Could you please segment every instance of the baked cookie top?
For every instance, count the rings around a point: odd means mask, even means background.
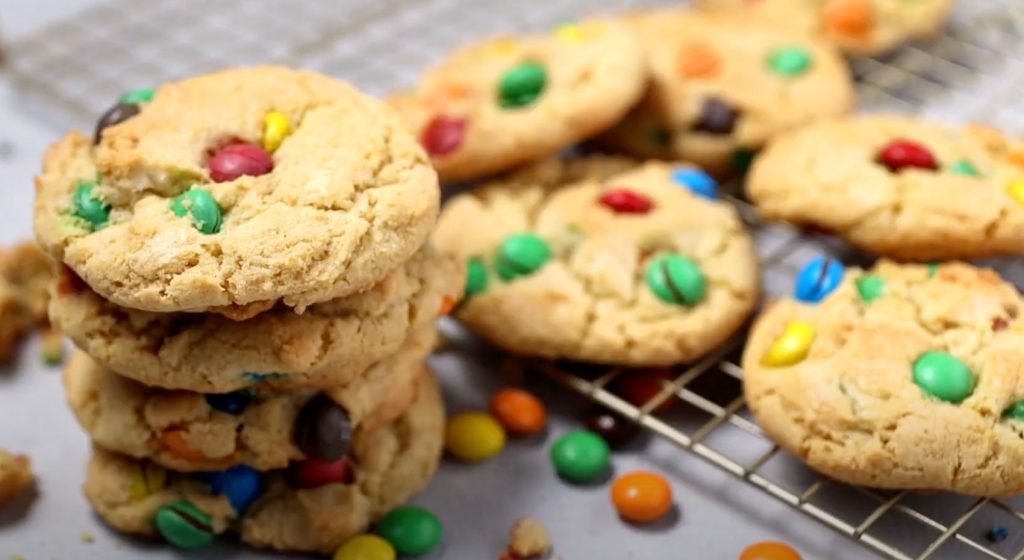
[[[103,448],[181,471],[209,471],[244,464],[259,470],[286,468],[289,462],[309,457],[322,460],[338,460],[346,451],[356,433],[374,429],[399,417],[412,403],[424,360],[431,350],[430,339],[412,342],[346,384],[321,390],[302,388],[285,390],[259,385],[229,393],[203,393],[148,387],[105,369],[82,352],[75,353],[65,369],[64,382],[69,403],[80,423],[94,442]]]
[[[641,40],[649,68],[650,84],[642,101],[619,123],[598,139],[601,144],[640,157],[691,161],[717,175],[741,169],[751,154],[776,134],[821,118],[849,112],[855,102],[850,72],[838,52],[824,41],[739,16],[711,15],[679,9],[670,9],[629,15],[625,21]]]
[[[978,257],[999,254],[1024,253],[1024,144],[984,126],[958,127],[894,116],[859,116],[819,123],[786,135],[773,142],[756,160],[746,185],[748,195],[765,217],[825,228],[869,252],[900,259],[922,260]]]
[[[607,20],[597,19],[564,26],[551,34],[495,38],[460,49],[445,62],[426,73],[413,91],[397,95],[390,101],[399,110],[430,155],[443,181],[469,180],[508,169],[527,162],[549,156],[614,124],[640,98],[646,79],[644,63],[637,40],[623,25]]]
[[[341,384],[397,350],[414,332],[429,329],[438,316],[445,313],[460,296],[464,281],[464,266],[428,245],[379,283],[363,293],[312,305],[300,316],[283,304],[243,321],[234,321],[219,314],[159,313],[132,310],[109,303],[80,282],[70,269],[64,268],[62,279],[55,285],[51,313],[56,326],[97,361],[120,374],[151,386],[205,392],[227,392],[251,386],[264,379],[280,385],[328,387]]]
[[[697,6],[703,9],[736,11],[783,28],[794,29],[819,35],[846,52],[864,54],[876,54],[893,49],[909,41],[937,33],[949,17],[953,7],[953,0],[697,0]]]
[[[132,92],[101,118],[94,138],[72,131],[48,150],[37,183],[35,226],[37,237],[46,250],[72,268],[97,292],[118,305],[157,312],[206,311],[222,307],[281,302],[301,312],[307,305],[363,291],[397,268],[423,244],[435,222],[439,201],[436,175],[426,155],[393,110],[338,81],[310,72],[270,66],[229,70],[163,85],[157,91]]]
[[[756,302],[759,290],[758,263],[752,244],[733,207],[716,199],[714,179],[693,167],[651,162],[624,173],[572,183],[498,182],[452,199],[443,212],[434,238],[438,247],[466,260],[468,269],[466,297],[455,315],[477,333],[501,347],[519,354],[635,366],[672,364],[692,360],[718,345],[740,326]]]
[[[199,475],[167,471],[151,463],[135,460],[96,448],[83,488],[87,499],[105,521],[119,531],[149,537],[160,537],[181,548],[196,548],[211,543],[219,534],[232,530],[245,543],[255,547],[331,554],[347,539],[366,530],[370,524],[424,488],[438,467],[443,443],[444,408],[436,382],[430,375],[423,375],[414,405],[393,423],[357,435],[347,456],[334,463],[303,461],[293,463],[288,470],[261,473],[245,466]]]
[[[1024,459],[1024,302],[1015,287],[990,270],[957,263],[938,265],[901,265],[883,261],[871,270],[846,269],[837,282],[832,274],[819,275],[825,283],[820,302],[784,300],[769,307],[754,326],[743,356],[745,392],[749,406],[767,433],[781,445],[822,473],[846,482],[874,487],[948,491],[981,496],[1000,496],[1020,493],[1024,488],[1020,472]]]

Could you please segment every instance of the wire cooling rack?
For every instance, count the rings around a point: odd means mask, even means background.
[[[421,69],[463,41],[500,32],[540,30],[588,15],[670,3],[656,0],[387,0],[257,2],[241,0],[121,0],[102,4],[10,46],[7,68],[41,116],[62,127],[87,126],[124,91],[227,66],[271,62],[303,66],[347,79],[380,96],[410,83]],[[680,367],[655,398],[638,407],[616,396],[610,388],[627,370],[544,362],[529,364],[555,379],[884,556],[901,559],[1024,559],[1024,499],[988,500],[953,495],[879,491],[845,485],[818,476],[773,444],[751,419],[742,396],[739,357],[744,341],[741,335],[696,364]],[[853,58],[862,110],[916,113],[938,118],[987,122],[1016,134],[1024,133],[1024,109],[1015,107],[1024,87],[1024,3],[1017,0],[962,0],[951,25],[940,38],[878,58]],[[766,297],[789,293],[797,269],[815,255],[828,254],[849,263],[867,264],[870,260],[829,237],[760,222],[753,208],[733,193],[731,197],[754,232],[764,267]],[[1024,264],[1019,259],[988,262],[1020,286],[1024,286]],[[1009,533],[1004,540],[986,538],[999,526]],[[669,400],[675,407],[658,413]]]

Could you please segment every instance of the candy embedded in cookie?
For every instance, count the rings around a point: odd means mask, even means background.
[[[847,266],[840,282],[819,300],[784,299],[768,307],[754,325],[743,356],[744,390],[748,405],[763,429],[782,447],[825,475],[848,483],[880,488],[941,490],[980,496],[1001,496],[1021,493],[1024,488],[1019,472],[1024,456],[1024,391],[1024,373],[1018,365],[1024,360],[1024,298],[1016,288],[993,271],[957,262],[931,266],[882,261],[869,271]]]
[[[414,90],[394,96],[390,101],[403,115],[431,157],[443,180],[451,182],[475,179],[554,154],[611,126],[640,98],[646,79],[643,60],[636,38],[619,23],[609,20],[589,20],[561,27],[552,32],[537,35],[495,38],[461,49],[440,65],[426,73]]]
[[[765,218],[825,229],[868,252],[898,259],[924,261],[1024,253],[1024,168],[1017,162],[1024,144],[988,127],[973,126],[961,127],[894,116],[858,116],[814,124],[774,140],[757,158],[746,183],[747,194]]]
[[[434,240],[437,247],[465,261],[468,273],[465,298],[453,315],[473,331],[497,345],[520,354],[639,366],[666,365],[692,360],[715,347],[740,326],[758,298],[758,269],[751,243],[733,207],[715,199],[716,182],[692,166],[652,162],[629,170],[580,178],[536,173],[503,178],[472,192],[454,197],[443,212]],[[581,163],[568,160],[558,164],[568,169]]]
[[[94,139],[73,131],[51,147],[43,163],[35,209],[36,232],[43,249],[75,271],[94,291],[119,306],[155,312],[234,312],[247,306],[271,307],[279,302],[300,312],[310,305],[365,291],[409,259],[426,240],[434,224],[439,203],[437,178],[424,151],[393,109],[335,80],[309,72],[269,66],[234,69],[162,85],[158,90],[129,94],[100,119]]]

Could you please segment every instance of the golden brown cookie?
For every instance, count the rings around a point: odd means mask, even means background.
[[[711,11],[728,11],[745,15],[780,27],[819,35],[846,52],[864,54],[878,54],[890,50],[910,41],[927,37],[938,33],[952,12],[954,0],[697,0],[698,7]]]
[[[783,300],[769,307],[755,324],[743,356],[744,388],[749,407],[765,431],[781,446],[821,473],[848,483],[883,488],[949,491],[980,496],[1002,496],[1021,493],[1024,483],[1019,470],[1024,461],[1024,301],[1014,286],[992,271],[959,263],[930,266],[882,262],[871,270],[847,269],[843,280],[824,291],[820,304]]]
[[[357,436],[348,455],[339,462],[315,465],[306,462],[294,463],[289,470],[260,473],[244,467],[199,477],[165,470],[150,463],[96,449],[84,486],[85,495],[99,515],[118,531],[149,537],[163,537],[179,547],[191,548],[210,543],[218,535],[230,530],[251,546],[293,551],[331,553],[350,537],[366,530],[369,524],[425,487],[437,468],[442,450],[444,409],[437,383],[431,375],[422,376],[414,406],[392,423]]]
[[[396,352],[346,384],[324,389],[299,388],[283,390],[257,385],[229,393],[201,393],[151,388],[110,372],[79,351],[72,357],[65,370],[64,382],[70,407],[92,440],[106,449],[140,459],[148,459],[161,466],[180,471],[218,470],[243,463],[259,470],[283,468],[290,462],[307,456],[323,458],[343,452],[342,446],[356,434],[373,430],[401,415],[413,400],[425,357],[431,352],[433,337],[414,337]],[[343,433],[336,446],[325,450],[304,440],[302,433],[319,433],[320,425]]]
[[[992,129],[978,126],[959,127],[895,116],[858,116],[818,123],[776,139],[756,160],[746,184],[747,193],[765,218],[815,226],[831,231],[854,245],[872,253],[907,260],[952,259],[1024,253],[1024,144]]]
[[[475,332],[498,346],[519,354],[634,366],[675,364],[697,358],[721,343],[742,324],[758,299],[759,273],[753,246],[734,208],[716,198],[715,181],[695,167],[651,162],[629,171],[567,184],[536,182],[498,182],[452,199],[443,212],[434,238],[437,246],[468,262],[467,291],[455,316]]]
[[[201,392],[227,392],[244,388],[269,377],[280,383],[301,386],[329,386],[342,384],[399,348],[412,332],[428,326],[458,298],[463,284],[463,267],[428,245],[377,285],[358,294],[313,305],[300,315],[282,304],[243,321],[234,321],[219,314],[159,313],[130,310],[108,302],[86,287],[68,269],[54,291],[51,313],[56,325],[96,360],[116,372],[148,385]]]
[[[441,65],[428,71],[414,90],[394,96],[391,101],[426,148],[443,181],[464,181],[495,173],[554,154],[613,125],[640,98],[646,79],[643,57],[636,38],[623,25],[609,20],[597,19],[564,26],[554,32],[541,35],[495,38],[460,49]]]
[[[30,486],[35,479],[31,469],[31,462],[28,456],[22,455],[13,455],[6,450],[0,449],[0,505],[10,500]]]
[[[100,120],[95,139],[74,131],[49,148],[37,184],[35,227],[38,240],[48,252],[71,267],[91,288],[117,305],[156,312],[203,311],[225,307],[281,303],[301,311],[309,305],[357,293],[379,282],[412,256],[426,240],[434,224],[439,202],[438,180],[425,153],[391,108],[358,92],[346,84],[311,72],[269,66],[234,69],[163,85],[154,92],[132,92]]]
[[[824,117],[844,114],[854,106],[854,92],[848,68],[836,49],[823,41],[745,18],[725,15],[709,15],[678,8],[638,13],[624,19],[642,41],[651,77],[644,98],[622,121],[597,139],[600,144],[638,157],[690,161],[719,176],[741,170],[751,155],[775,135]]]

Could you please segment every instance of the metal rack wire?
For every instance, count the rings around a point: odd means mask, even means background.
[[[33,103],[29,108],[59,126],[87,126],[123,91],[230,65],[278,62],[308,67],[348,79],[372,93],[383,94],[408,84],[421,69],[473,35],[546,28],[588,15],[670,3],[666,0],[493,0],[481,3],[464,0],[346,0],[343,5],[315,0],[295,0],[275,3],[238,0],[112,0],[9,46],[8,71]],[[744,342],[741,335],[701,361],[678,369],[656,397],[639,408],[615,395],[610,386],[627,372],[621,369],[538,362],[530,365],[573,389],[884,556],[896,559],[1024,559],[1024,499],[988,500],[943,494],[929,495],[855,488],[819,477],[774,445],[752,420],[742,397],[739,355]],[[1024,1],[1015,0],[963,0],[947,33],[925,45],[910,46],[882,58],[853,58],[862,110],[919,113],[934,117],[991,122],[1012,133],[1024,134],[1024,110],[1013,107],[1024,86]],[[851,264],[869,261],[831,238],[760,222],[753,208],[737,196],[731,197],[754,231],[763,264],[767,297],[788,293],[799,265],[824,252]],[[1019,286],[1024,286],[1024,263],[1019,259],[990,262]],[[1009,528],[1009,537],[1000,542],[987,542],[985,532],[996,524]],[[658,412],[668,400],[677,404],[671,412]],[[289,26],[288,21],[306,21],[302,27]]]

